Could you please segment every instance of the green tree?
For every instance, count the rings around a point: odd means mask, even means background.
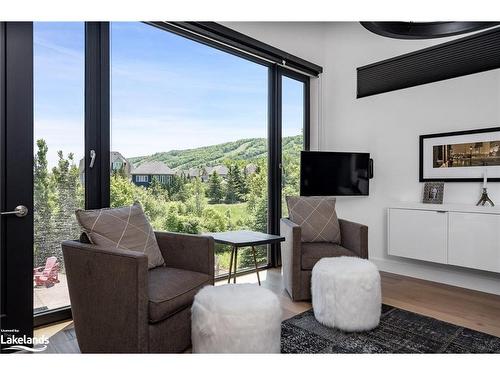
[[[266,168],[261,167],[257,169],[257,172],[248,177],[249,185],[249,191],[247,195],[247,213],[248,217],[246,221],[246,226],[253,230],[263,232],[267,232],[267,177]],[[245,248],[241,253],[239,260],[240,267],[245,268],[254,266],[254,258],[251,248]],[[258,265],[262,265],[267,263],[267,247],[256,247],[256,257]]]
[[[113,174],[110,179],[110,201],[111,207],[119,207],[123,206],[132,205],[137,198],[136,193],[136,186],[130,182],[124,177],[119,174]]]
[[[157,177],[153,177],[152,181],[148,188],[153,196],[157,198],[160,198],[168,200],[168,191],[166,187],[167,186],[166,184],[162,184],[158,178]]]
[[[186,185],[189,181],[185,175],[180,176],[174,175],[166,186],[166,188],[169,198],[173,201],[177,201],[186,202],[189,197],[188,193],[186,189]]]
[[[245,175],[246,174],[242,173],[242,169],[239,165],[235,164],[234,167],[234,177],[236,181],[236,186],[238,194],[238,199],[239,201],[243,201],[246,199],[246,195],[248,192]]]
[[[249,179],[249,175],[245,167],[243,167],[242,170],[243,171],[241,179],[240,188],[240,193],[241,197],[245,202],[246,200],[246,198],[249,191],[249,183],[248,185]]]
[[[202,219],[201,223],[204,231],[211,232],[218,232],[225,231],[228,226],[226,217],[214,209],[209,207],[203,210]]]
[[[235,165],[231,165],[228,167],[228,171],[226,185],[225,199],[227,203],[237,203],[241,198],[240,192],[241,190],[241,175],[237,166]]]
[[[208,183],[209,185],[207,193],[209,198],[210,198],[211,203],[219,203],[223,200],[224,196],[224,193],[222,185],[222,180],[220,176],[218,175],[216,171],[214,171],[210,177]]]
[[[191,197],[190,201],[193,213],[199,217],[202,213],[205,206],[205,186],[202,182],[200,178],[196,178],[190,183],[191,191]]]
[[[79,237],[80,233],[80,228],[76,220],[74,213],[76,209],[83,208],[84,203],[83,192],[79,178],[79,172],[74,160],[73,154],[69,153],[66,159],[62,151],[58,151],[57,154],[59,159],[57,165],[52,168],[52,176],[56,206],[53,214],[54,222],[52,252],[61,262],[62,258],[61,241],[68,239],[75,239]]]
[[[258,171],[249,177],[249,192],[247,195],[247,212],[249,217],[248,221],[248,225],[252,230],[267,232],[267,173],[265,168],[258,168]]]
[[[35,266],[42,266],[46,258],[52,255],[53,250],[52,246],[54,241],[53,236],[54,227],[53,218],[53,212],[55,209],[55,203],[50,178],[47,159],[48,147],[44,139],[39,139],[37,142],[37,152],[34,162],[34,257]]]

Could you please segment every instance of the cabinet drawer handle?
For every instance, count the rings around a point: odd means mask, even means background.
[[[440,213],[445,213],[448,211],[438,210],[435,212]]]

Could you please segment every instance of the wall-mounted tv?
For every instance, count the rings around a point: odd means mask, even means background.
[[[301,151],[301,169],[300,192],[301,196],[365,196],[369,195],[369,180],[373,174],[373,166],[369,153],[330,152],[316,151]]]

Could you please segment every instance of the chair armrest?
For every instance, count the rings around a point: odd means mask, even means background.
[[[214,277],[214,239],[209,236],[196,235],[180,233],[166,232],[155,232],[156,238],[166,265],[166,266],[176,268],[185,269],[210,275],[212,281]]]
[[[126,250],[102,248],[91,244],[85,244],[75,241],[64,241],[62,245],[73,316],[78,342],[82,353],[89,353],[147,352],[149,348],[148,313],[148,264],[147,257],[144,253]]]
[[[368,259],[368,227],[365,225],[357,223],[342,219],[339,219],[340,228],[341,234],[341,245],[357,254],[360,258]]]

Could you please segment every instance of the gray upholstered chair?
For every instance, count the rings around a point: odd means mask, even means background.
[[[148,261],[145,254],[133,251],[101,248],[97,246],[77,241],[67,241],[62,244],[75,329],[80,350],[84,353],[128,353],[183,352],[191,345],[191,306],[195,295],[204,285],[214,285],[214,242],[212,237],[163,232],[156,232],[156,239],[167,266],[148,269]]]
[[[301,227],[288,219],[282,218],[280,224],[280,234],[287,239],[281,243],[282,265],[282,269],[284,286],[294,301],[307,300],[311,298],[311,274],[314,266],[322,257],[350,256],[354,256],[368,259],[368,227],[364,225],[341,219],[339,219],[341,238],[341,244],[336,244],[325,242],[301,242]]]

